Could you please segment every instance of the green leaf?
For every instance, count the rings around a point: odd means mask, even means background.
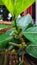
[[[0,5],[4,5],[3,4],[2,0],[0,0]]]
[[[8,30],[6,33],[3,34],[0,34],[0,49],[5,47],[12,38],[12,36],[14,33],[13,29]]]
[[[34,26],[31,22],[26,29],[27,29]]]
[[[0,31],[2,29],[9,28],[9,26],[4,24],[5,25],[1,24],[0,25]]]
[[[24,30],[25,30],[31,22],[32,20],[32,16],[31,18],[30,14],[27,14],[27,15],[17,19],[16,22],[18,27],[19,25],[23,31]]]
[[[23,32],[23,35],[30,41],[34,43],[37,43],[37,27],[33,27],[29,28]]]
[[[14,0],[2,0],[4,4],[10,12],[13,16],[14,4]]]
[[[26,48],[26,52],[32,56],[32,57],[37,58],[37,43],[32,44],[34,43],[30,43]]]
[[[26,0],[28,1],[24,0],[19,0],[21,1],[17,0],[2,0],[5,5],[12,15],[15,14],[17,16],[25,10],[35,2],[35,0]]]

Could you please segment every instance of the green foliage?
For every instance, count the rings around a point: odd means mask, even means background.
[[[33,26],[29,28],[24,31],[23,30],[23,34],[30,42],[31,40],[32,44],[31,43],[27,46],[26,51],[27,53],[36,58],[37,58],[37,26]],[[21,21],[22,23],[22,20]],[[21,24],[20,25],[21,27]]]
[[[26,48],[26,52],[33,57],[37,58],[37,43],[29,43],[29,44]]]
[[[4,24],[5,25],[1,24],[0,25],[0,30],[7,28],[9,28],[9,26]]]
[[[34,3],[35,0],[26,0],[28,1],[24,0],[19,0],[21,1],[17,0],[2,0],[5,5],[12,15],[13,15],[17,16],[25,10]]]
[[[33,27],[29,28],[23,32],[23,35],[29,40],[34,43],[37,43],[37,27]]]
[[[0,5],[4,5],[3,4],[2,0],[0,0]]]
[[[27,15],[17,19],[16,22],[18,27],[19,25],[23,31],[26,29],[31,22],[32,20],[32,16],[31,18],[30,14],[27,14]]]
[[[25,32],[24,30],[23,34],[28,40],[32,42],[33,43],[29,43],[29,44],[26,48],[26,52],[32,56],[36,58],[37,58],[37,27],[30,27],[32,28],[28,28]]]
[[[10,42],[12,41],[12,43],[14,42],[16,46],[19,46],[19,44],[16,44],[17,43],[17,40],[16,40],[16,43],[15,43],[15,40],[13,41],[13,38],[17,39],[18,38],[21,39],[21,43],[20,43],[21,45],[20,46],[22,46],[24,42],[25,43],[24,41],[25,41],[24,39],[23,40],[21,38],[22,38],[22,35],[24,35],[24,37],[26,37],[29,40],[29,42],[32,42],[32,43],[28,44],[28,46],[26,47],[26,52],[32,56],[34,57],[37,58],[37,26],[33,26],[31,27],[31,25],[29,26],[29,24],[31,24],[32,18],[28,13],[26,16],[23,16],[23,17],[19,18],[16,19],[16,17],[30,6],[35,2],[35,0],[28,0],[26,1],[26,0],[20,0],[20,1],[19,0],[0,0],[0,4],[2,4],[3,1],[3,3],[7,8],[13,16],[15,15],[15,17],[14,17],[14,22],[12,23],[14,26],[13,27],[15,26],[15,28],[13,28],[9,30],[5,34],[0,34],[0,50],[6,47],[5,46]],[[0,25],[0,29],[8,28],[8,26],[7,25],[4,25],[4,26],[3,25]],[[8,48],[10,50],[10,49],[13,49],[14,46],[12,45],[12,46],[10,45],[10,47]],[[19,32],[20,31],[20,28],[22,29],[21,32]],[[23,53],[20,53],[20,55]],[[18,28],[16,29],[16,27]],[[21,63],[20,65],[22,65]],[[16,22],[14,23],[14,22]],[[16,25],[16,26],[15,25]],[[28,26],[29,26],[29,27]],[[25,44],[24,44],[25,45]],[[22,51],[23,52],[23,51]]]
[[[24,37],[26,37],[29,41],[32,42],[32,44],[30,43],[30,44],[28,44],[28,46],[26,47],[26,51],[29,54],[34,57],[37,58],[37,52],[36,51],[37,51],[37,26],[32,26],[32,27],[28,28],[29,24],[31,23],[32,20],[32,17],[28,14],[26,16],[19,18],[16,20],[16,25],[17,25],[17,27],[21,27],[22,30],[21,31],[22,34],[21,35],[24,35]],[[14,45],[11,44],[8,48],[8,50],[10,50],[13,49],[15,47],[15,44],[17,46],[18,43],[17,37],[19,40],[20,38],[19,35],[20,33],[18,35],[18,29],[16,30],[16,27],[9,30],[5,34],[0,34],[0,51],[1,49],[5,48],[6,45],[10,42],[12,42]],[[5,28],[2,25],[1,28]],[[24,41],[21,40],[23,44]],[[19,53],[22,54],[22,51]],[[13,38],[15,38],[13,41]],[[13,45],[11,46],[11,45]],[[34,48],[32,49],[32,48]],[[20,28],[19,28],[20,29]],[[15,34],[15,35],[14,35]],[[14,35],[14,36],[13,35]],[[16,39],[16,40],[15,40]],[[17,44],[16,43],[17,43]],[[34,51],[33,51],[34,50]],[[36,53],[35,52],[36,52]]]
[[[12,36],[14,33],[13,29],[8,30],[6,33],[3,34],[0,34],[0,50],[4,48],[5,48],[5,47],[12,38]]]

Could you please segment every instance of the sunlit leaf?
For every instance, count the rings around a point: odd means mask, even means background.
[[[12,15],[13,15],[13,14],[17,16],[25,10],[35,2],[35,0],[19,0],[21,1],[17,0],[2,0],[5,5]]]
[[[2,0],[0,0],[0,5],[4,5],[3,4]]]

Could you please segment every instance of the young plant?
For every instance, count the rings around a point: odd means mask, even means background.
[[[26,0],[28,1],[24,0],[19,0],[21,1],[17,0],[2,0],[2,1],[7,8],[10,12],[12,14],[13,18],[12,25],[11,23],[12,28],[5,33],[4,34],[0,34],[0,50],[5,48],[8,44],[9,46],[8,50],[15,49],[15,46],[17,48],[18,46],[17,53],[19,53],[19,50],[21,55],[21,50],[23,55],[25,52],[25,51],[32,56],[36,58],[37,58],[37,26],[35,26],[31,24],[32,18],[29,13],[28,15],[27,13],[27,15],[20,18],[18,18],[18,15],[28,8],[35,0]],[[28,42],[25,41],[28,40]],[[24,52],[24,53],[23,54],[23,52]]]

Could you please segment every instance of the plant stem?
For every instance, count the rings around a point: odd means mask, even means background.
[[[17,28],[16,20],[16,16],[14,14],[14,19],[16,30],[17,30],[18,26]]]
[[[15,46],[19,47],[19,44],[14,43],[10,42],[9,43],[9,44]]]
[[[7,64],[7,54],[5,49],[5,53],[4,64],[5,65]]]
[[[22,44],[18,44],[10,42],[9,43],[9,44],[20,48],[22,49],[22,48],[27,46]]]

